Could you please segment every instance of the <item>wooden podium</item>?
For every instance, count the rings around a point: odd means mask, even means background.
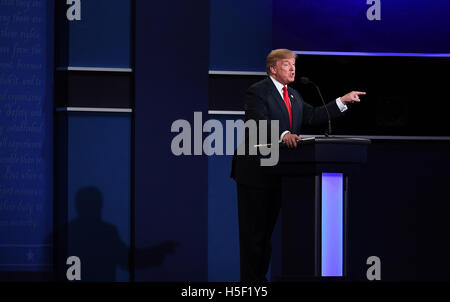
[[[279,162],[273,171],[282,178],[282,207],[280,220],[281,224],[281,244],[274,244],[274,255],[278,255],[280,259],[275,259],[272,263],[272,279],[280,281],[315,280],[321,277],[345,277],[347,261],[347,221],[349,202],[349,187],[352,177],[357,177],[361,165],[367,162],[367,150],[371,140],[362,138],[323,137],[325,138],[314,138],[300,142],[296,149],[280,148]],[[275,268],[274,262],[280,267]]]

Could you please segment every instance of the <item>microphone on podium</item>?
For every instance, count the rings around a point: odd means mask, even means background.
[[[308,78],[306,77],[301,77],[300,80],[301,83],[307,85],[307,84],[311,84],[315,87],[318,92],[326,111],[328,119],[328,131],[325,132],[325,136],[328,137],[332,132],[331,124],[331,120],[329,112],[325,102],[323,98],[320,90],[318,86]]]

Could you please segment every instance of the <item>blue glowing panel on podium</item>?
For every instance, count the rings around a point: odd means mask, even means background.
[[[343,276],[343,173],[322,173],[322,229],[322,235],[321,239],[322,247],[322,253],[321,257],[322,269],[321,276]]]

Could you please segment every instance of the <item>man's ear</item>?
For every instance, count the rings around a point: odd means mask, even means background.
[[[272,74],[276,74],[276,72],[275,72],[276,70],[276,66],[270,66],[271,75]]]

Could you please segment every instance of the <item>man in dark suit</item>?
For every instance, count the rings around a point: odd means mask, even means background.
[[[234,153],[231,176],[237,182],[240,255],[241,281],[267,281],[265,277],[269,266],[271,255],[271,236],[276,223],[281,204],[281,183],[278,177],[270,173],[270,167],[261,167],[259,157],[255,155],[239,155]],[[314,107],[304,102],[300,94],[295,90],[287,86],[295,80],[295,66],[296,54],[286,49],[276,49],[269,54],[266,61],[266,71],[269,77],[251,86],[247,91],[245,98],[245,120],[255,120],[257,123],[262,120],[272,121],[277,120],[279,124],[279,141],[284,143],[288,148],[295,148],[301,139],[298,135],[301,129],[302,124],[318,124],[327,122],[327,113],[324,106]],[[366,94],[363,92],[353,91],[325,105],[331,117],[335,118],[341,115],[347,108],[346,103],[360,102],[359,95]],[[247,131],[244,138],[245,149],[248,154],[249,146],[249,132]]]

